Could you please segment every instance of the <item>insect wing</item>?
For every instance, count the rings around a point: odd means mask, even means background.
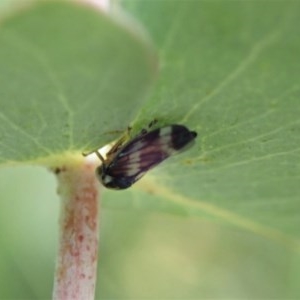
[[[115,177],[126,177],[132,181],[133,183],[143,176],[146,172],[154,167],[170,156],[182,150],[194,140],[197,134],[194,132],[190,131],[185,127],[181,125],[173,125],[154,130],[143,135],[135,138],[122,147],[116,156],[109,169],[109,175]]]

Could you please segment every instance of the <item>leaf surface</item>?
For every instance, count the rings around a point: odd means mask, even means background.
[[[142,188],[160,197],[149,197],[150,205],[142,195],[133,197],[132,205],[191,215],[209,215],[219,220],[224,220],[289,245],[299,247],[298,241],[300,222],[300,189],[299,185],[300,169],[300,104],[299,67],[297,63],[300,51],[299,37],[300,32],[299,3],[292,1],[283,2],[253,1],[130,1],[121,2],[148,30],[158,48],[161,64],[160,78],[141,115],[141,123],[150,115],[170,123],[183,123],[199,133],[196,146],[171,160],[152,173],[155,177],[154,181],[144,181]],[[110,200],[107,205],[124,206],[121,202]]]
[[[48,2],[37,1],[14,10],[2,20],[0,31],[0,80],[1,84],[0,99],[0,162],[35,162],[43,158],[46,165],[52,156],[70,152],[80,153],[84,150],[94,150],[115,139],[128,125],[135,115],[144,98],[145,93],[156,73],[156,60],[151,45],[145,42],[133,31],[124,28],[112,18],[95,8],[64,1]]]
[[[300,49],[299,38],[299,3],[292,1],[283,2],[251,1],[214,2],[196,1],[121,1],[122,5],[139,21],[143,24],[157,47],[160,60],[160,76],[151,93],[144,96],[155,75],[156,60],[151,47],[144,38],[124,28],[105,15],[88,7],[61,2],[35,4],[2,21],[0,32],[0,51],[1,83],[0,140],[2,161],[35,162],[44,157],[45,163],[53,155],[94,149],[116,138],[131,122],[135,121],[134,132],[143,127],[154,118],[159,119],[159,125],[181,123],[198,132],[196,146],[162,164],[137,185],[142,191],[133,190],[122,193],[122,202],[118,193],[107,192],[104,205],[113,208],[137,207],[141,209],[209,217],[230,223],[297,248],[300,222],[299,154],[300,110],[297,60]]]

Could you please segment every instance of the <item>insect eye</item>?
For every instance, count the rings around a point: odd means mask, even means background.
[[[103,166],[101,165],[98,167],[97,167],[95,172],[97,177],[100,181],[102,181],[103,171]]]

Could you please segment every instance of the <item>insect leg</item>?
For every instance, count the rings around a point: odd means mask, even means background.
[[[158,121],[157,119],[153,119],[148,125],[148,129],[149,129],[155,125]]]
[[[96,150],[95,153],[99,159],[100,159],[103,164],[105,163],[105,160],[98,150]]]
[[[138,135],[139,136],[145,135],[148,131],[147,129],[143,128]]]
[[[137,136],[142,136],[148,133],[149,129],[151,129],[151,127],[153,127],[158,121],[157,119],[153,119],[148,125],[146,130],[146,128],[143,128]]]

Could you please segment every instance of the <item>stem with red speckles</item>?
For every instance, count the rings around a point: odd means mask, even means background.
[[[94,299],[95,291],[97,266],[98,246],[98,202],[99,184],[95,175],[95,168],[94,164],[83,161],[74,165],[68,165],[55,169],[58,179],[59,186],[58,191],[61,197],[62,202],[61,206],[60,235],[59,248],[56,266],[56,272],[54,280],[54,284],[53,299],[60,300],[78,299],[79,300],[90,300]]]

